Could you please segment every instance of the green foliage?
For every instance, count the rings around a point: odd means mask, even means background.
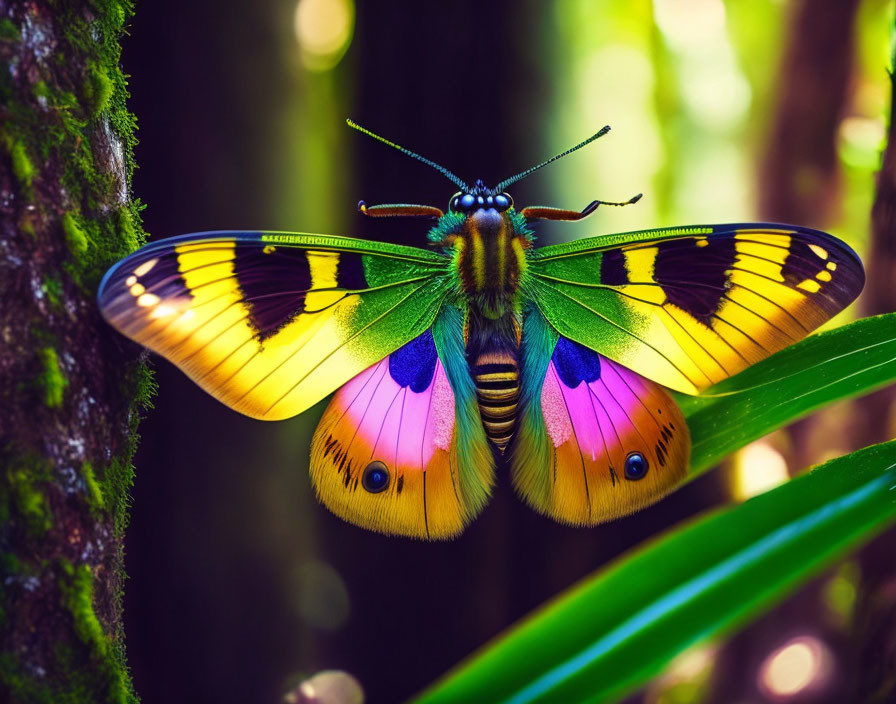
[[[765,494],[673,530],[593,576],[493,643],[414,701],[429,704],[452,701],[575,702],[613,701],[654,675],[676,654],[710,636],[730,631],[774,603],[846,550],[863,544],[896,521],[896,444],[895,440],[838,458]],[[681,398],[694,443],[691,472],[699,473],[742,445],[824,404],[866,392],[896,380],[896,313],[870,318],[806,339],[710,389],[704,397]],[[849,616],[857,576],[851,572],[832,584],[828,600],[835,619]]]

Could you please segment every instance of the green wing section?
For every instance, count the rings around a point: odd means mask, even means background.
[[[105,319],[122,333],[172,361],[203,388],[225,404],[249,416],[273,421],[300,413],[431,326],[450,287],[449,257],[420,249],[340,237],[285,233],[210,232],[167,239],[146,246],[115,265],[104,277],[97,298]]]
[[[864,285],[864,273],[859,258],[847,245],[827,233],[789,225],[749,223],[664,229],[590,238],[530,251],[524,290],[556,331],[661,384],[685,393],[695,394],[804,337],[853,301]]]

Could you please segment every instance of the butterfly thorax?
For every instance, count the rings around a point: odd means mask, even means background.
[[[521,227],[520,218],[511,210],[500,211],[494,208],[479,208],[460,218],[455,212],[447,215],[440,224],[441,242],[453,251],[453,261],[461,293],[466,297],[471,307],[477,309],[484,317],[496,320],[515,307],[520,281],[526,269],[525,250],[531,246],[528,231]]]

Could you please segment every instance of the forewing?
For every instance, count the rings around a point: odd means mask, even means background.
[[[269,420],[282,419],[301,412],[374,363],[431,326],[449,286],[445,276],[448,258],[420,249],[344,238],[296,234],[214,232],[173,238],[150,244],[116,264],[105,276],[98,292],[99,306],[106,320],[122,333],[174,362],[204,389],[229,406],[249,416]]]
[[[592,525],[625,516],[667,495],[685,476],[690,448],[689,432],[679,409],[662,387],[601,355],[550,330],[537,311],[527,313],[523,331],[524,378],[519,427],[511,452],[514,487],[533,508],[559,521],[579,525]]]
[[[483,507],[493,484],[494,464],[477,412],[475,394],[467,373],[459,377],[460,365],[445,361],[449,355],[462,353],[460,318],[452,313],[440,317],[436,325],[351,380],[334,395],[316,431],[312,445],[311,476],[318,497],[332,512],[349,522],[376,531],[425,539],[443,539],[458,534]]]
[[[698,392],[797,341],[842,310],[861,292],[865,278],[860,259],[847,245],[826,233],[792,226],[765,224],[742,224],[657,230],[586,239],[536,250],[530,257],[528,295],[537,303],[547,320],[560,334],[585,345],[663,385],[689,394]]]

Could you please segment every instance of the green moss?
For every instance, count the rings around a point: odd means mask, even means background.
[[[132,11],[130,2],[127,9],[120,3],[113,0],[108,0],[103,3],[105,6],[105,14],[110,26],[117,34],[123,27],[128,15]]]
[[[12,163],[12,169],[15,176],[19,183],[28,188],[31,187],[36,171],[23,142],[19,140],[14,140],[9,147],[9,150]]]
[[[0,40],[9,41],[18,41],[20,38],[20,31],[17,25],[8,18],[3,18],[0,22]]]
[[[76,566],[62,560],[60,564],[62,574],[59,585],[63,605],[71,614],[75,631],[82,642],[90,648],[94,660],[100,664],[107,686],[107,695],[104,701],[125,703],[133,700],[126,672],[116,662],[117,658],[110,658],[110,652],[114,647],[105,633],[96,615],[93,604],[93,586],[94,576],[89,566],[82,564]]]
[[[36,233],[33,222],[31,218],[26,216],[20,219],[18,226],[20,231],[30,237],[34,238],[36,237]]]
[[[62,224],[66,237],[66,241],[70,251],[77,257],[83,256],[89,248],[89,241],[87,233],[80,225],[77,218],[71,213],[65,213],[62,217]]]
[[[33,90],[35,97],[41,98],[48,99],[52,97],[52,93],[49,87],[45,81],[41,80],[34,84]]]
[[[99,655],[105,656],[107,648],[106,636],[93,608],[93,574],[89,566],[84,564],[76,566],[64,561],[61,565],[63,576],[59,585],[64,607],[72,614],[75,631],[83,643],[93,646]]]
[[[85,461],[82,466],[82,476],[85,482],[88,500],[91,509],[95,511],[102,511],[105,507],[105,502],[103,493],[97,480],[91,462]]]
[[[123,209],[119,211],[118,220],[118,226],[120,239],[126,250],[123,254],[125,255],[137,249],[144,240],[141,230],[135,226],[133,217],[129,210]]]
[[[62,405],[68,382],[61,370],[57,353],[53,347],[45,347],[38,352],[42,363],[41,384],[44,390],[46,405],[51,408],[58,408]]]
[[[13,553],[0,553],[0,572],[6,576],[19,574],[21,570],[21,563],[18,556]]]
[[[41,289],[46,296],[51,305],[55,308],[60,308],[62,304],[63,292],[62,284],[60,280],[54,277],[48,277],[42,284]]]
[[[84,97],[91,110],[94,117],[107,110],[114,90],[114,83],[107,73],[99,65],[93,64],[86,69],[86,79],[83,88]]]
[[[42,489],[44,484],[49,478],[47,470],[38,459],[29,457],[9,467],[6,473],[6,491],[4,512],[14,521],[21,523],[28,535],[38,537],[44,534],[52,527],[53,519],[51,509]]]
[[[0,653],[0,682],[8,693],[13,701],[27,702],[37,704],[57,704],[52,690],[48,685],[37,680],[37,678],[26,674],[26,669],[20,665],[11,653]]]

